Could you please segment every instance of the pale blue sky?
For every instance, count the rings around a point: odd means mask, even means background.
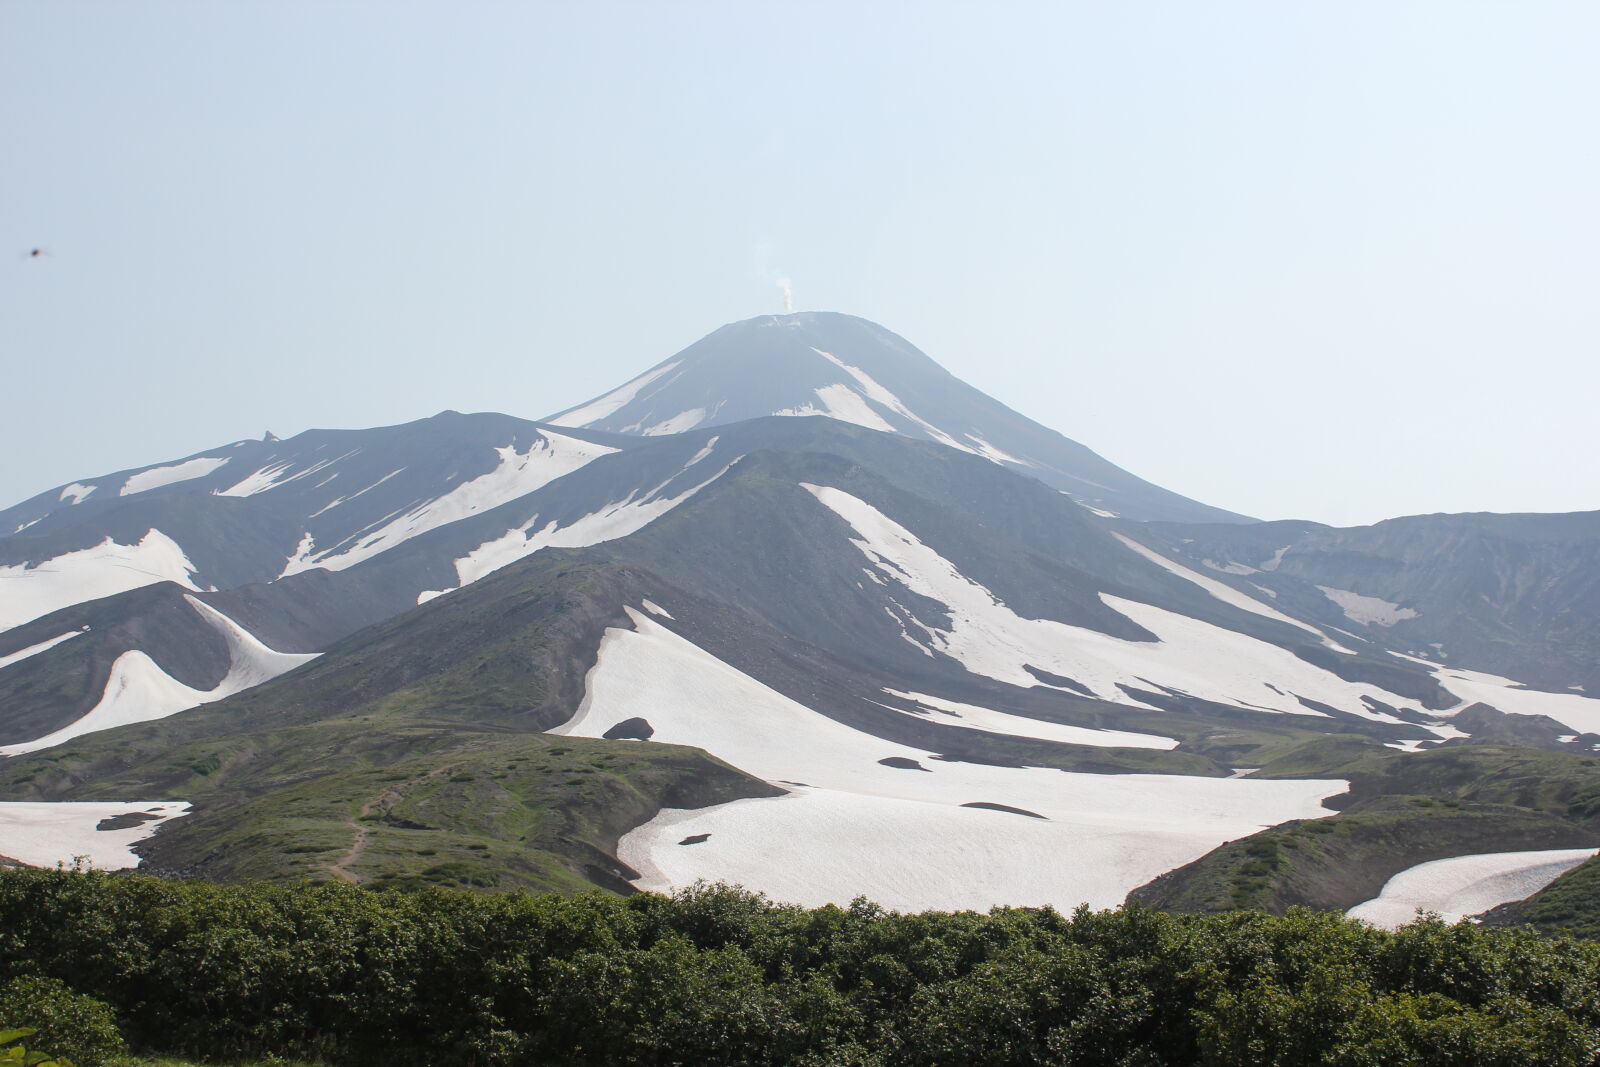
[[[0,503],[84,476],[179,456],[247,435],[406,421],[448,408],[543,416],[605,390],[725,322],[782,308],[774,276],[793,277],[798,307],[859,313],[903,334],[961,377],[1144,477],[1209,503],[1258,515],[1351,524],[1422,511],[1600,508],[1597,340],[1600,336],[1600,6],[1590,2],[826,3],[116,2],[0,0]]]

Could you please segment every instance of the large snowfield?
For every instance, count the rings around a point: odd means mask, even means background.
[[[1422,863],[1394,875],[1385,885],[1379,895],[1352,908],[1346,914],[1390,930],[1413,920],[1419,910],[1436,914],[1450,922],[1482,913],[1504,903],[1521,900],[1546,887],[1559,876],[1597,853],[1596,849],[1568,849],[1468,855]]]
[[[653,741],[700,746],[744,771],[791,791],[784,797],[738,801],[697,811],[668,810],[622,839],[618,857],[641,871],[640,888],[666,890],[703,878],[740,883],[780,899],[809,905],[847,901],[860,893],[896,909],[983,908],[999,905],[1113,906],[1138,885],[1231,840],[1284,820],[1332,815],[1320,802],[1347,789],[1343,780],[1263,781],[1140,774],[1095,775],[1040,768],[1010,768],[936,760],[933,753],[882,740],[813,712],[719,660],[642,612],[629,609],[633,627],[607,630],[579,712],[553,733],[597,737],[624,718],[644,717],[654,730]],[[879,761],[897,757],[922,769],[886,766]],[[1023,734],[1029,720],[1011,715]],[[1013,811],[966,806],[1000,805]]]

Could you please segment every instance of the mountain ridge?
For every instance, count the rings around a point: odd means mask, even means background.
[[[609,392],[546,418],[550,424],[649,435],[720,425],[773,414],[825,414],[856,424],[938,442],[1026,472],[1092,506],[1141,519],[1248,522],[1253,519],[1187,499],[1129,474],[1084,446],[1021,415],[961,381],[905,339],[868,320],[833,312],[805,312],[757,317],[728,324]]]
[[[214,877],[323,878],[627,891],[730,877],[788,899],[819,902],[855,888],[900,907],[1115,903],[1137,886],[1191,865],[1206,886],[1251,865],[1226,849],[1269,825],[1323,824],[1415,841],[1422,825],[1339,797],[1371,764],[1511,744],[1571,776],[1576,797],[1600,742],[1600,702],[1587,695],[1583,608],[1600,527],[1588,516],[1430,516],[1344,531],[1307,522],[1141,522],[1137,514],[1215,514],[1150,486],[963,385],[905,340],[861,319],[810,314],[734,322],[598,400],[541,421],[446,411],[411,424],[241,443],[65,486],[0,513],[0,588],[22,591],[0,636],[0,751],[0,816],[66,801],[176,795],[194,806],[140,846],[159,869]],[[1460,821],[1499,843],[1538,826],[1541,840],[1588,841],[1568,817],[1500,792],[1497,808]],[[1509,627],[1547,652],[1539,661],[1488,637]],[[1398,845],[1370,861],[1373,872],[1405,866]],[[1126,479],[1084,490],[1098,463]],[[725,401],[699,402],[726,366]],[[748,385],[781,365],[767,392]],[[783,850],[818,857],[798,869]]]

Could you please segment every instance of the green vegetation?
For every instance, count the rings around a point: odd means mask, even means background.
[[[1280,914],[1293,905],[1341,911],[1377,895],[1390,876],[1420,862],[1473,853],[1600,845],[1600,836],[1563,819],[1507,805],[1470,804],[1424,796],[1392,796],[1360,802],[1332,818],[1293,821],[1229,843],[1133,892],[1132,898],[1150,906],[1177,911],[1206,913],[1239,908],[1256,908]]]
[[[74,992],[58,979],[19,974],[0,988],[0,1022],[9,1027],[19,1027],[27,1030],[26,1040],[30,1047],[48,1051],[48,1055],[68,1059],[76,1067],[101,1067],[125,1049],[111,1009],[100,1001]]]
[[[1278,914],[1296,905],[1341,911],[1377,895],[1391,876],[1419,863],[1465,854],[1600,846],[1600,758],[1514,747],[1461,744],[1406,754],[1361,740],[1330,738],[1307,743],[1266,764],[1255,776],[1270,778],[1347,778],[1352,784],[1338,816],[1289,822],[1219,847],[1200,859],[1135,890],[1129,899],[1167,910],[1204,913],[1254,907]],[[1600,935],[1600,872],[1573,879],[1535,918],[1531,912],[1506,912],[1505,923],[1519,915],[1542,928]]]
[[[481,894],[435,889],[396,895],[344,885],[234,886],[59,871],[0,872],[0,978],[54,978],[112,1008],[130,1045],[142,1055],[230,1062],[281,1057],[331,1064],[848,1064],[865,1065],[1150,1064],[1590,1064],[1600,1048],[1600,944],[1423,921],[1393,934],[1300,908],[1283,917],[1244,912],[1212,917],[1172,915],[1141,908],[1063,916],[1049,909],[899,915],[866,903],[806,910],[726,887],[701,887],[673,896]]]
[[[1484,924],[1500,927],[1525,925],[1549,934],[1568,934],[1600,941],[1600,856],[1565,873],[1544,889],[1525,900],[1509,903],[1486,914]]]
[[[1540,811],[1600,828],[1600,757],[1498,745],[1448,745],[1408,754],[1352,739],[1329,738],[1308,743],[1261,767],[1254,777],[1269,778],[1337,777],[1350,780],[1353,801],[1381,795],[1415,794],[1466,802],[1504,804]]]
[[[265,736],[195,743],[224,764],[243,763],[238,771],[220,776],[220,786],[244,786],[255,794],[238,797],[200,788],[189,794],[206,817],[174,822],[149,847],[150,865],[168,872],[198,871],[218,880],[342,880],[413,889],[425,884],[502,888],[520,886],[575,893],[600,885],[622,890],[630,873],[611,857],[618,837],[665,806],[699,806],[777,792],[699,750],[667,745],[435,727],[400,727],[382,735],[363,728],[314,725]],[[114,779],[94,792],[133,796]],[[232,749],[238,744],[257,746],[244,763]]]
[[[620,610],[631,571],[608,564],[576,563],[553,552],[523,577],[496,574],[475,585],[472,598],[455,598],[378,626],[276,684],[158,722],[97,734],[7,763],[0,771],[0,794],[13,800],[182,799],[194,803],[193,814],[168,825],[142,848],[147,871],[220,880],[346,880],[407,889],[428,885],[582,891],[598,886],[626,892],[632,873],[613,858],[617,838],[664,807],[697,807],[780,792],[696,749],[652,743],[555,737],[539,732],[566,718],[577,699],[601,631]]]
[[[18,1067],[73,1067],[72,1061],[58,1058],[49,1053],[42,1052],[35,1048],[30,1049],[25,1042],[31,1041],[35,1034],[33,1028],[0,1029],[0,1064],[18,1065]]]

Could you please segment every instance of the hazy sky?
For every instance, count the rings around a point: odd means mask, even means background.
[[[808,3],[475,3],[0,0],[0,505],[80,477],[181,456],[244,436],[403,422],[449,408],[540,417],[604,391],[725,322],[782,309],[775,276],[792,276],[798,307],[858,313],[901,333],[968,382],[1160,485],[1244,513],[1349,524],[1426,511],[1600,508],[1600,131],[1600,3],[1351,2]]]

